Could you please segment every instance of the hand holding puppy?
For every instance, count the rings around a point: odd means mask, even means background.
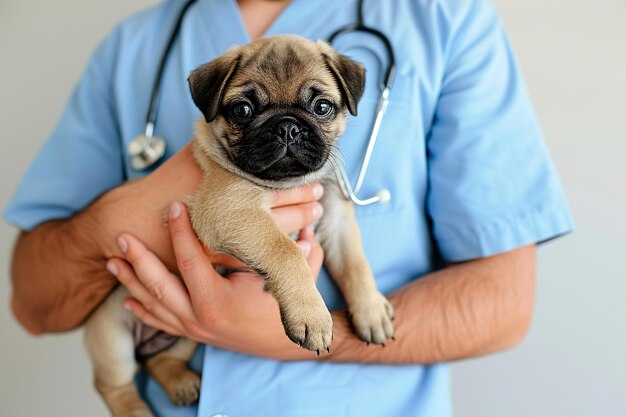
[[[276,302],[270,295],[264,292],[262,280],[254,273],[241,272],[230,274],[227,279],[219,275],[211,264],[216,255],[206,251],[193,232],[186,209],[181,203],[173,203],[170,209],[169,224],[174,249],[182,280],[167,270],[160,260],[132,235],[122,234],[118,242],[126,259],[115,258],[110,260],[107,266],[129,290],[133,298],[126,301],[125,305],[144,323],[172,334],[222,348],[259,356],[278,358],[285,360],[309,359],[315,354],[299,348],[285,338]],[[301,205],[310,206],[315,203],[287,204],[296,202],[302,190],[277,194],[276,204],[281,206],[275,209],[277,221],[289,226],[284,231],[292,232],[291,227],[304,226],[300,233],[298,242],[306,256],[314,276],[318,275],[322,264],[323,252],[310,227],[301,223],[308,220]]]

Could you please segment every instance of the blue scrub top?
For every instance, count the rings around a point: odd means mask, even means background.
[[[364,246],[382,292],[388,293],[440,267],[442,260],[452,262],[487,256],[568,233],[573,225],[511,48],[492,4],[485,0],[398,0],[365,2],[365,22],[385,32],[396,50],[398,69],[388,108],[361,195],[369,196],[386,187],[392,193],[391,203],[356,208]],[[184,2],[170,0],[120,23],[95,52],[58,125],[24,177],[4,217],[26,231],[47,220],[70,217],[103,192],[143,173],[132,171],[126,150],[128,142],[144,130],[145,117],[158,61],[175,18]],[[268,416],[348,416],[371,417],[451,416],[448,368],[444,366],[388,366],[307,362],[277,362],[208,347],[196,354],[192,365],[204,373],[199,407],[173,407],[159,386],[151,380],[144,381],[144,394],[159,416],[226,415],[231,417]],[[199,0],[188,12],[164,73],[156,132],[167,139],[169,157],[192,139],[192,123],[200,115],[189,96],[186,78],[194,68],[222,54],[230,45],[249,43],[235,0]],[[340,38],[335,47],[367,66],[367,84],[357,117],[352,119],[340,143],[348,172],[354,182],[364,152],[378,94],[379,64],[385,56],[380,44],[369,36],[355,33]],[[294,0],[268,30],[267,34],[294,33],[313,39],[324,38],[341,26],[355,21],[356,0]],[[330,309],[342,306],[342,298],[324,272],[318,285]]]

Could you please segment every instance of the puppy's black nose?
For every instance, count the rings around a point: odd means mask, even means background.
[[[299,125],[295,119],[287,117],[278,121],[274,126],[274,132],[280,136],[284,142],[288,145],[294,142],[299,137],[301,133],[301,129]]]

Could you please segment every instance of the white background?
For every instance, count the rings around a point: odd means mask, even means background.
[[[578,230],[574,234],[540,248],[538,296],[533,327],[525,342],[509,352],[453,365],[454,406],[457,417],[626,416],[626,179],[626,0],[539,0],[495,1],[512,39],[571,205]],[[5,206],[18,180],[58,118],[68,96],[95,45],[122,18],[155,2],[150,0],[123,1],[65,0],[59,1],[3,0],[0,8],[0,206]],[[15,229],[0,223],[0,417],[49,417],[108,416],[91,385],[91,375],[79,332],[34,338],[26,334],[14,321],[9,312],[9,258]]]

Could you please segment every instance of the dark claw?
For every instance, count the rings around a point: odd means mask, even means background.
[[[369,347],[370,343],[369,341],[365,341],[367,347],[368,345]]]
[[[385,343],[381,343],[382,347],[384,348],[385,347]]]
[[[320,352],[319,348],[318,350],[316,350],[317,355],[319,358]]]
[[[328,347],[326,349],[328,354],[329,352],[330,354],[330,347]]]
[[[396,340],[395,336],[392,336],[391,338],[394,342]]]

